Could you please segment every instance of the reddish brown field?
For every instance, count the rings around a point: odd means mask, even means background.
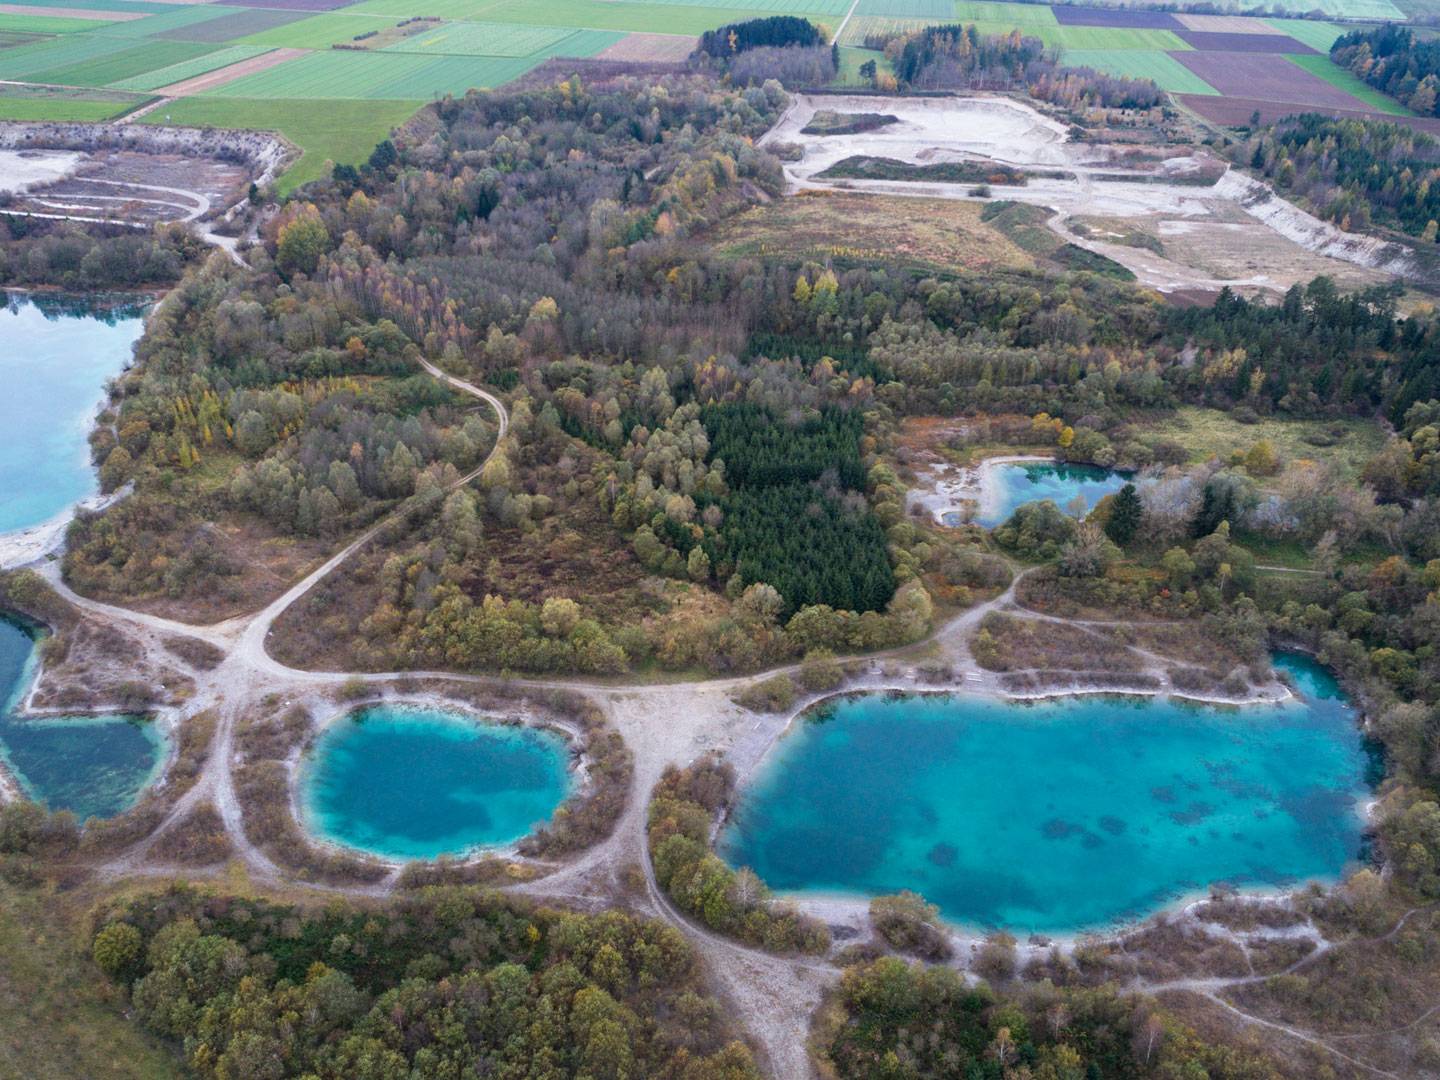
[[[1234,97],[1293,104],[1291,111],[1329,111],[1334,109],[1362,112],[1368,111],[1364,103],[1295,65],[1275,55],[1250,53],[1241,54],[1192,51],[1174,51],[1169,54],[1207,82],[1225,98]]]
[[[1229,53],[1264,53],[1315,54],[1316,50],[1287,36],[1249,33],[1203,32],[1180,30],[1176,34],[1196,50]]]
[[[1125,28],[1182,30],[1183,26],[1176,17],[1166,12],[1137,9],[1097,8],[1066,5],[1053,5],[1052,10],[1059,25],[1091,26]]]
[[[1380,120],[1399,124],[1440,137],[1440,119],[1394,116],[1363,108],[1344,109],[1315,107],[1296,102],[1286,103],[1243,97],[1223,97],[1187,94],[1178,96],[1181,103],[1208,121],[1225,126],[1247,126],[1254,112],[1259,111],[1261,123],[1268,123],[1302,112],[1317,112],[1341,118]]]

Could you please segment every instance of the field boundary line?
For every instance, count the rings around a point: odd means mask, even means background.
[[[858,7],[860,0],[852,0],[851,5],[841,23],[833,35],[832,42],[838,44],[845,29]]]

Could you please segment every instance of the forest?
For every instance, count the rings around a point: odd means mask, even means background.
[[[1440,141],[1407,126],[1379,120],[1343,119],[1305,113],[1263,128],[1229,150],[1233,159],[1272,180],[1278,190],[1309,205],[1317,215],[1348,231],[1361,231],[1373,225],[1395,229],[1430,244],[1436,241],[1440,218],[1440,191],[1434,183],[1440,173]]]
[[[1422,116],[1440,115],[1440,43],[1433,38],[1419,38],[1411,28],[1393,23],[1384,23],[1371,29],[1358,28],[1341,35],[1331,46],[1330,56],[1333,61]]]
[[[694,955],[676,929],[616,912],[590,916],[564,913],[471,890],[429,889],[378,908],[333,902],[322,908],[304,908],[180,886],[115,902],[94,917],[92,955],[101,970],[123,987],[138,1024],[181,1049],[194,1075],[211,1078],[309,1076],[326,1080],[489,1075],[539,1080],[567,1076],[612,1080],[633,1076],[697,1080],[758,1080],[761,1074],[716,1001],[704,991]]]
[[[1165,97],[1152,80],[1113,75],[1082,67],[1062,67],[1057,51],[1048,47],[1038,38],[1023,36],[1019,29],[1003,35],[986,35],[975,25],[952,24],[926,27],[909,33],[881,31],[866,37],[866,48],[882,50],[892,65],[899,86],[923,90],[956,89],[1004,90],[1023,89],[1035,98],[1075,110],[1091,107],[1123,109],[1151,109],[1161,104]]]
[[[71,290],[134,290],[174,284],[188,266],[200,260],[208,248],[185,226],[163,226],[142,234],[123,226],[82,226],[71,223],[4,213],[0,204],[0,286],[51,286]]]

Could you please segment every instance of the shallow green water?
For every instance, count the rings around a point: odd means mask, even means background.
[[[374,707],[335,722],[319,739],[301,785],[305,817],[322,838],[391,858],[428,858],[514,842],[548,821],[569,790],[566,743],[553,733],[476,722],[463,714],[418,708]]]
[[[1228,710],[1171,701],[1099,696],[1022,704],[966,695],[864,695],[842,699],[792,730],[743,796],[719,846],[731,865],[750,865],[776,890],[883,894],[909,888],[921,892],[955,922],[1016,930],[1058,932],[1101,926],[1153,912],[1184,894],[1221,880],[1244,886],[1286,886],[1306,879],[1334,879],[1360,854],[1368,757],[1351,709],[1326,671],[1307,660],[1289,655],[1278,660],[1303,690],[1303,702]]]
[[[988,528],[1003,524],[1020,505],[1049,499],[1064,511],[1077,496],[1084,498],[1087,512],[1093,509],[1103,497],[1119,490],[1129,479],[1124,475],[1098,466],[1045,462],[1012,462],[993,466],[993,477],[999,489],[999,497],[994,506],[986,509],[976,521]]]
[[[29,797],[56,810],[71,810],[81,821],[90,816],[109,817],[128,809],[153,779],[164,758],[165,741],[153,723],[126,716],[19,719],[12,712],[28,688],[33,669],[34,641],[28,633],[10,621],[0,620],[0,755]]]
[[[139,308],[92,308],[80,302],[49,299],[36,303],[18,294],[2,295],[9,302],[0,306],[0,427],[6,436],[0,443],[0,533],[41,524],[96,491],[96,475],[90,463],[87,438],[94,410],[104,397],[105,382],[123,369],[144,326]]]

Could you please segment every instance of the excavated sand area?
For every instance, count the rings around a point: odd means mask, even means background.
[[[906,98],[851,95],[799,95],[761,145],[799,147],[800,157],[784,165],[790,191],[835,189],[980,201],[1006,199],[1047,207],[1057,212],[1048,225],[1059,238],[1120,262],[1144,284],[1165,293],[1230,286],[1246,292],[1282,292],[1292,284],[1325,274],[1357,283],[1397,276],[1421,282],[1437,275],[1405,246],[1340,231],[1275,194],[1268,185],[1230,169],[1202,148],[1156,147],[1136,156],[1133,147],[1071,141],[1066,125],[1011,97],[974,94],[965,96]],[[822,178],[822,172],[854,155],[883,158],[919,166],[958,162],[992,163],[1029,174],[1025,185],[992,185],[988,195],[977,195],[975,183]],[[877,113],[894,117],[896,122],[855,134],[818,135],[801,133],[820,110],[841,113]],[[1177,238],[1222,223],[1247,236],[1232,261],[1212,244],[1164,243],[1165,236]],[[1161,251],[1110,242],[1101,237],[1139,231],[1161,238]],[[1109,226],[1089,236],[1076,235],[1063,222],[1077,215]],[[1255,251],[1269,244],[1268,259],[1256,259]]]

